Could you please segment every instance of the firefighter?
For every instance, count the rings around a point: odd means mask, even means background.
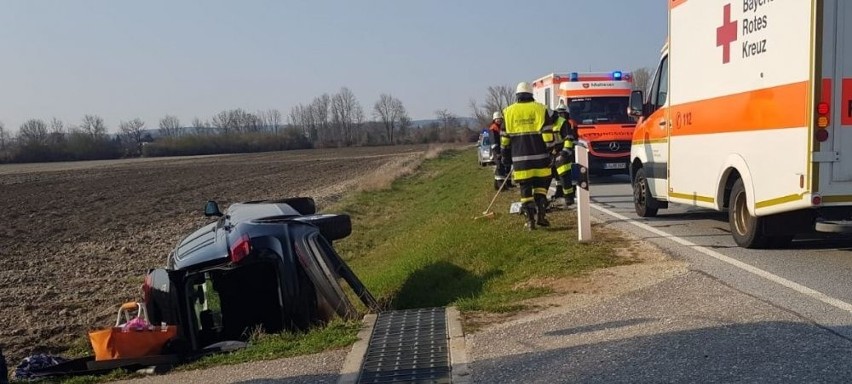
[[[520,185],[522,212],[526,218],[525,228],[533,230],[538,226],[546,227],[551,225],[546,218],[547,194],[551,172],[550,168],[551,156],[548,150],[549,144],[554,141],[552,127],[558,117],[544,105],[534,101],[530,84],[521,81],[516,88],[516,102],[503,110],[505,133],[501,139],[502,160],[504,165],[513,167],[512,179]]]
[[[498,191],[505,181],[506,184],[504,188],[513,188],[514,186],[511,182],[506,180],[509,176],[509,167],[505,166],[501,160],[500,139],[502,135],[501,132],[503,129],[503,116],[501,111],[495,111],[492,116],[492,122],[489,128],[489,133],[491,145],[491,154],[495,164],[494,181],[494,189]]]
[[[574,204],[575,198],[575,194],[571,171],[574,158],[574,143],[576,139],[575,132],[570,119],[570,114],[568,109],[565,105],[560,103],[556,110],[558,117],[554,131],[554,143],[552,151],[554,158],[552,172],[555,176],[557,181],[557,189],[553,199],[565,197],[565,206],[570,206]]]

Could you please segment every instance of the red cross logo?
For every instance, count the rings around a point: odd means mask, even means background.
[[[716,33],[716,43],[717,47],[722,46],[723,48],[723,57],[722,61],[724,65],[730,61],[730,56],[731,44],[738,39],[737,33],[738,27],[737,28],[738,22],[731,20],[731,5],[729,4],[724,6],[723,11],[723,22],[722,26],[718,27]]]

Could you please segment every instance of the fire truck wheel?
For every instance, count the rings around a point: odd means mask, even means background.
[[[766,246],[769,239],[762,231],[763,218],[754,216],[748,211],[746,193],[742,179],[738,179],[734,184],[732,188],[729,203],[729,223],[731,228],[731,232],[737,245],[746,248],[762,248]]]
[[[647,178],[646,179],[644,168],[641,168],[637,170],[633,186],[634,204],[637,215],[641,217],[654,217],[657,215],[659,207],[659,203],[651,194]]]

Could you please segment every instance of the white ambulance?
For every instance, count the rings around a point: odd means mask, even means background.
[[[643,217],[655,216],[660,208],[677,203],[729,212],[730,229],[738,246],[755,248],[787,246],[795,234],[813,231],[848,232],[852,208],[852,0],[669,0],[669,39],[647,96],[636,90],[631,96],[629,113],[640,118],[632,139],[631,172],[636,213]]]
[[[632,74],[619,71],[611,72],[596,72],[552,74],[539,78],[532,83],[534,98],[554,111],[560,103],[567,106],[580,140],[585,141],[589,151],[589,169],[592,174],[628,173],[631,140],[636,119],[627,114],[627,106],[633,87]]]

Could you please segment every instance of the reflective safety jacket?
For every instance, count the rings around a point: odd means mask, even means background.
[[[564,148],[569,149],[573,149],[575,139],[573,128],[570,120],[567,120],[559,116],[554,126],[554,140],[552,144],[554,154],[555,153],[560,151]]]
[[[550,177],[551,173],[550,167],[551,159],[549,148],[554,140],[553,125],[556,120],[556,115],[542,104],[532,101],[522,101],[505,108],[503,112],[504,117],[505,133],[501,138],[501,148],[510,150],[512,163],[514,168],[513,177],[515,181],[522,181],[534,178],[545,178]]]

